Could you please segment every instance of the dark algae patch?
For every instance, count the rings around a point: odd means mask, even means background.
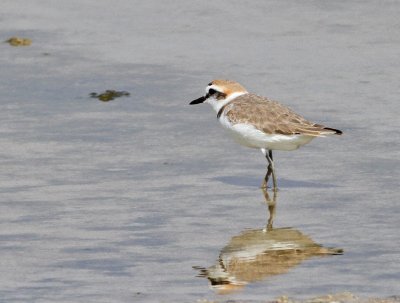
[[[31,45],[32,42],[31,39],[25,38],[16,37],[14,36],[5,41],[5,42],[10,44],[12,46],[27,46]]]
[[[90,93],[90,97],[95,98],[103,102],[107,102],[115,99],[116,98],[122,97],[125,96],[130,96],[130,93],[125,91],[107,90],[104,92],[99,94],[94,92]]]

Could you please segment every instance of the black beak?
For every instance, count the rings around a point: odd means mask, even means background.
[[[203,96],[190,102],[189,104],[191,105],[203,103],[209,96],[209,94],[205,95],[207,96]]]

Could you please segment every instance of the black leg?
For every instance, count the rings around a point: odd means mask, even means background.
[[[273,161],[272,150],[268,150],[268,153],[266,153],[266,157],[268,161],[269,165],[268,166],[267,173],[265,177],[265,187],[267,187],[268,182],[270,175],[272,175],[273,183],[273,190],[276,191],[277,191],[277,183],[275,171],[274,165]]]
[[[268,158],[271,158],[272,154],[273,153],[269,150],[266,150],[265,152],[265,156],[269,163],[267,168],[267,172],[264,178],[262,187],[264,188],[268,188],[268,184],[269,178],[272,172],[272,166]]]
[[[265,187],[267,187],[270,175],[271,175],[272,171],[271,165],[269,164],[267,168],[267,172],[264,179]]]

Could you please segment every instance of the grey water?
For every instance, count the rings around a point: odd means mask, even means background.
[[[4,41],[13,36],[31,38],[31,46],[13,47],[3,42],[0,46],[0,302],[195,302],[202,299],[224,301],[232,300],[265,301],[284,295],[300,298],[347,291],[366,297],[382,297],[400,294],[399,175],[400,164],[399,77],[400,37],[398,33],[400,4],[395,1],[263,1],[219,1],[207,3],[180,1],[50,1],[4,1],[0,7],[0,38]],[[273,258],[266,254],[268,247],[240,242],[234,253],[260,263],[237,261],[238,270],[233,273],[226,268],[224,274],[244,284],[220,295],[204,273],[224,261],[231,260],[230,247],[251,233],[265,232],[269,213],[260,185],[266,170],[266,162],[261,152],[236,145],[220,127],[212,110],[208,105],[188,106],[189,102],[204,93],[205,86],[214,78],[229,78],[239,82],[252,92],[278,100],[311,120],[343,130],[344,136],[317,139],[297,151],[274,153],[279,187],[273,226],[277,231],[289,231],[306,238],[311,247],[344,249],[342,255],[304,257],[281,272],[269,274],[262,271]],[[89,96],[109,89],[130,92],[127,96],[104,103]],[[268,234],[261,234],[262,243],[277,240]],[[245,267],[250,278],[243,278]],[[253,279],[255,267],[260,273]]]

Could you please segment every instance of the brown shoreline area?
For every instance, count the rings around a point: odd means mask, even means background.
[[[309,299],[296,299],[295,297],[287,296],[281,296],[273,300],[268,301],[240,300],[217,300],[213,301],[205,300],[198,300],[197,303],[254,303],[258,302],[275,303],[400,303],[400,295],[396,295],[385,297],[380,298],[370,297],[366,297],[358,296],[350,292],[342,292],[344,293],[330,294],[316,297]]]

